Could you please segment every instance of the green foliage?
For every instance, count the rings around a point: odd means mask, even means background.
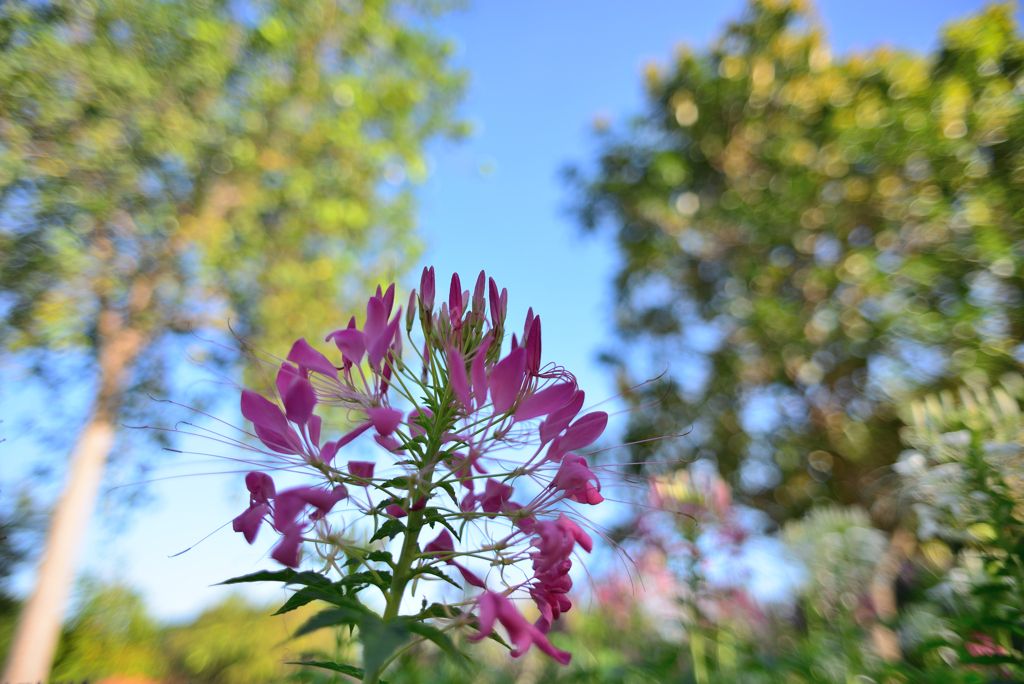
[[[897,406],[909,398],[957,383],[956,377],[996,379],[1013,366],[1024,327],[1021,278],[1024,157],[1023,103],[1019,96],[1024,52],[1011,7],[993,6],[944,30],[937,53],[927,56],[886,48],[834,59],[820,29],[807,25],[803,3],[758,1],[705,53],[680,50],[670,67],[647,72],[648,111],[619,134],[605,132],[593,175],[575,172],[580,219],[587,228],[609,224],[616,232],[623,265],[616,279],[623,387],[670,369],[668,375],[632,394],[632,402],[654,407],[632,413],[626,442],[694,429],[689,439],[645,442],[632,448],[637,460],[661,460],[707,454],[759,505],[781,520],[819,501],[859,502],[863,476],[893,462],[899,451]]]
[[[159,679],[167,673],[167,664],[158,639],[159,627],[148,615],[140,596],[124,586],[104,586],[88,582],[85,587],[86,600],[75,619],[63,635],[52,672],[53,681],[87,681],[101,678],[111,672],[150,679]]]
[[[289,638],[296,620],[303,620],[309,615],[309,610],[280,617],[271,617],[265,609],[250,605],[238,598],[233,598],[206,611],[191,624],[167,630],[162,638],[174,672],[183,680],[213,684],[256,684],[260,682],[279,681],[298,668],[285,664],[309,654],[319,653],[343,659],[350,646],[324,634],[295,640]]]
[[[280,349],[298,337],[318,338],[344,318],[351,290],[403,270],[419,249],[413,231],[412,186],[425,178],[424,142],[439,135],[459,135],[464,128],[451,119],[463,79],[449,67],[450,46],[422,27],[415,8],[387,0],[353,4],[324,0],[257,3],[128,1],[118,0],[27,2],[17,0],[0,6],[0,338],[7,349],[95,348],[113,342],[111,330],[134,330],[143,349],[169,331],[222,327],[230,318],[233,329],[265,349]]]
[[[924,664],[955,661],[985,665],[1009,679],[1024,677],[1024,539],[1024,422],[1018,401],[1002,388],[961,388],[958,399],[948,392],[914,403],[907,412],[909,425],[902,434],[911,448],[902,454],[896,468],[900,478],[901,497],[907,522],[916,527],[926,565],[935,579],[925,599],[936,606],[937,620],[927,629],[917,628],[916,657]]]

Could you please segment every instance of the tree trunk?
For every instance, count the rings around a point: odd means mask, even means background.
[[[106,308],[99,318],[100,346],[99,362],[100,372],[98,392],[88,424],[79,436],[71,458],[70,469],[63,496],[56,503],[42,561],[38,569],[36,589],[22,610],[2,682],[6,684],[37,684],[48,680],[74,579],[82,543],[87,533],[104,473],[105,465],[116,435],[114,421],[120,408],[126,371],[140,352],[145,337],[137,331],[123,326],[120,313]],[[149,296],[133,287],[132,299],[141,294],[142,306],[148,304]]]

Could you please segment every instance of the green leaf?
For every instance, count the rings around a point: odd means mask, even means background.
[[[449,637],[444,633],[437,629],[429,625],[411,619],[407,619],[408,630],[413,633],[429,640],[434,643],[447,655],[454,660],[461,666],[466,667],[471,661],[467,655],[456,648]]]
[[[350,600],[349,605],[326,609],[311,618],[293,634],[293,639],[326,627],[341,625],[358,625],[361,619],[369,613],[367,609],[357,602]]]
[[[394,563],[391,552],[378,550],[370,553],[367,557],[368,561],[379,562],[383,562],[393,567],[394,567]]]
[[[456,587],[461,589],[462,587],[457,583],[438,569],[432,566],[428,566],[412,570],[412,577],[419,575],[428,575],[436,577],[443,580]]]
[[[437,485],[440,487],[447,493],[456,506],[461,505],[452,486],[450,482],[442,482]]]
[[[315,600],[319,600],[343,607],[352,607],[353,602],[359,604],[350,597],[368,584],[384,588],[390,586],[391,573],[381,573],[381,580],[377,580],[371,573],[355,573],[329,585],[316,585],[299,590],[288,599],[273,615],[278,615],[292,611]]]
[[[294,610],[316,600],[316,598],[305,593],[305,590],[300,590],[290,596],[284,604],[276,611],[272,615],[280,615]]]
[[[242,583],[271,581],[282,582],[286,584],[301,584],[309,586],[331,583],[327,577],[311,571],[297,572],[289,568],[281,571],[261,571],[247,575],[232,578],[219,584],[226,585]]]
[[[399,534],[406,530],[405,524],[396,519],[389,519],[383,523],[370,540],[372,542],[386,537],[392,539]]]
[[[380,485],[383,488],[393,487],[407,489],[409,485],[409,478],[406,476],[399,476],[385,482]]]
[[[460,608],[452,606],[447,606],[443,604],[435,602],[423,610],[413,618],[421,621],[425,619],[434,618],[440,618],[449,619],[460,615],[464,612]]]
[[[461,536],[440,512],[435,508],[428,508],[424,510],[424,522],[433,527],[435,523],[439,522],[451,532],[457,539],[461,541]]]
[[[317,667],[345,674],[357,679],[362,680],[365,675],[365,671],[361,668],[346,664],[337,663],[322,661],[292,661],[285,663],[296,665]],[[379,679],[377,684],[389,684],[389,680]]]
[[[322,661],[292,661],[285,664],[289,664],[316,667],[334,671],[353,677],[360,680],[364,677],[364,670],[354,666],[346,664]]]
[[[363,665],[366,670],[375,671],[391,656],[393,652],[409,639],[409,629],[405,620],[393,620],[385,623],[376,614],[368,613],[359,620],[360,640],[363,646]]]

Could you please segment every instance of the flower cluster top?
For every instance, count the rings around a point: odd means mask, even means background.
[[[251,504],[234,521],[233,527],[252,544],[264,522],[280,537],[270,556],[292,569],[308,558],[349,577],[356,569],[383,593],[387,606],[383,619],[397,618],[409,581],[439,579],[481,592],[430,616],[477,627],[475,639],[491,635],[496,621],[504,627],[518,656],[533,644],[563,664],[571,655],[554,647],[546,637],[553,621],[572,606],[566,595],[572,585],[569,572],[577,548],[589,553],[593,545],[577,507],[602,503],[601,483],[580,451],[595,443],[608,425],[606,412],[583,412],[585,396],[571,373],[553,363],[542,363],[541,320],[530,309],[521,335],[512,334],[507,353],[503,353],[508,293],[481,272],[471,293],[453,275],[447,300],[436,307],[434,268],[427,268],[405,311],[395,305],[395,285],[370,297],[361,328],[354,319],[326,337],[338,350],[330,357],[300,338],[277,371],[273,397],[244,389],[240,408],[271,461],[245,477]],[[355,427],[336,439],[324,439],[320,406],[340,407]],[[316,478],[311,484],[278,491],[267,469],[303,467]],[[366,432],[382,449],[383,459],[374,462],[345,459],[341,451]],[[367,544],[346,534],[357,519],[372,522],[374,533]],[[517,608],[515,599],[528,596],[535,602],[540,616],[530,623]],[[377,548],[389,538],[399,557]],[[414,354],[403,355],[403,333]],[[442,573],[445,565],[458,574]]]

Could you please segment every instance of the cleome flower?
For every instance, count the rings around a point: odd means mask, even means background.
[[[445,300],[435,309],[437,290],[433,268],[426,268],[405,309],[395,307],[395,285],[369,297],[361,327],[354,319],[325,338],[333,349],[319,350],[300,338],[279,365],[270,392],[241,391],[241,410],[260,446],[261,468],[245,475],[250,505],[233,520],[233,529],[253,544],[264,524],[279,537],[270,556],[289,570],[313,564],[321,571],[258,573],[229,582],[272,580],[303,585],[281,611],[318,598],[336,606],[299,631],[345,624],[359,627],[361,635],[392,628],[452,649],[448,631],[475,625],[473,640],[495,635],[495,625],[502,625],[518,657],[534,645],[563,665],[571,655],[554,647],[546,636],[555,620],[570,609],[572,559],[593,549],[585,509],[604,501],[601,480],[580,452],[598,441],[609,423],[605,411],[585,411],[585,394],[570,371],[542,359],[542,320],[530,308],[521,333],[514,333],[504,348],[508,294],[481,271],[471,293],[454,274]],[[465,589],[462,600],[403,613],[403,602],[417,582],[440,580]],[[396,654],[375,655],[378,642],[364,640],[364,681],[374,681]],[[348,460],[342,452],[367,433],[381,450],[377,461]],[[269,470],[307,471],[309,484],[278,492]],[[342,411],[353,427],[340,435],[324,435],[324,411]],[[360,597],[369,589],[384,601],[383,616],[369,610]],[[519,609],[519,599],[532,600],[540,617],[530,623]],[[403,356],[403,328],[411,357]]]

